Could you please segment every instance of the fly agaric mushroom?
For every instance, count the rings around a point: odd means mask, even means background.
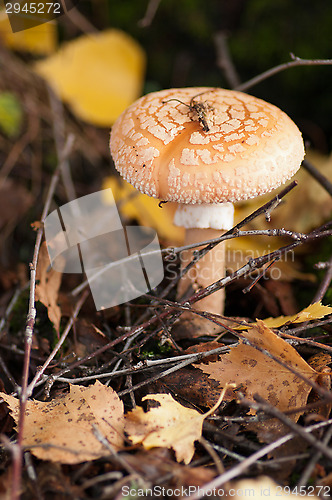
[[[233,226],[233,202],[258,196],[276,188],[293,176],[300,166],[304,156],[304,148],[301,133],[291,119],[274,105],[244,93],[216,88],[185,88],[165,90],[149,94],[136,101],[118,118],[112,129],[110,145],[115,166],[122,176],[137,189],[150,196],[179,203],[174,222],[186,228],[186,244],[196,243],[218,237]],[[220,243],[203,257],[180,281],[178,291],[180,297],[190,284],[195,289],[206,286],[223,277],[225,272],[224,243]],[[222,315],[224,306],[224,291],[220,290],[196,303],[195,308]],[[192,259],[192,251],[185,251],[181,257],[183,267]]]

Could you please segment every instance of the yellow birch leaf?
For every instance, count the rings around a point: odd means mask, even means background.
[[[103,189],[111,188],[115,201],[119,206],[119,210],[121,214],[129,219],[136,219],[141,225],[154,228],[160,237],[166,240],[169,244],[178,245],[182,244],[184,237],[184,229],[173,224],[173,219],[177,204],[173,203],[167,203],[162,205],[162,209],[159,205],[159,200],[148,196],[137,191],[133,186],[126,182],[113,177],[108,177],[104,180]]]
[[[229,385],[226,384],[216,405],[205,414],[200,414],[195,410],[184,407],[173,399],[171,395],[167,394],[154,394],[146,396],[142,399],[143,401],[148,399],[159,402],[160,406],[150,409],[146,414],[140,406],[125,415],[125,430],[133,444],[142,443],[145,449],[150,449],[154,447],[162,447],[173,448],[178,462],[184,461],[185,464],[189,464],[194,454],[194,442],[201,438],[203,421],[206,417],[214,412],[219,405]]]
[[[99,430],[102,436],[106,438],[112,447],[117,451],[123,446],[123,405],[114,390],[105,386],[98,381],[93,385],[86,387],[70,384],[70,393],[60,396],[48,402],[28,401],[23,434],[23,446],[30,449],[31,453],[40,459],[67,464],[75,464],[109,455],[110,451],[97,438],[94,433],[94,428]],[[19,401],[14,397],[0,392],[0,395],[8,405],[12,416],[17,424],[19,417]]]
[[[24,29],[20,31],[13,33],[8,17],[6,12],[0,12],[0,38],[8,48],[19,51],[29,52],[34,54],[43,55],[47,55],[52,53],[56,50],[57,42],[57,30],[55,21],[50,21],[28,29]],[[21,21],[23,26],[25,21],[25,20],[23,15]]]
[[[35,70],[47,80],[49,84],[60,97],[69,104],[73,111],[80,118],[95,125],[107,127],[111,126],[119,115],[135,100],[139,97],[142,88],[145,65],[145,55],[143,50],[135,40],[120,30],[112,29],[95,34],[84,35],[63,45],[57,53],[35,65]]]
[[[312,320],[321,318],[332,313],[332,307],[330,306],[322,305],[320,301],[315,303],[311,304],[306,308],[294,315],[290,316],[281,316],[274,318],[270,317],[263,320],[264,324],[270,328],[276,328],[281,326],[287,323],[299,323]]]

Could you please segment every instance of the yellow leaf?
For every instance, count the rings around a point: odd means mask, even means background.
[[[75,464],[109,455],[110,451],[94,436],[94,428],[98,430],[108,441],[115,451],[123,447],[123,404],[113,390],[97,381],[93,386],[85,387],[70,384],[70,393],[58,397],[48,402],[28,401],[23,434],[23,447],[31,448],[31,452],[40,459],[69,464]],[[12,415],[17,425],[19,417],[19,401],[14,397],[0,392],[1,396],[9,406]]]
[[[160,208],[158,199],[153,198],[141,193],[128,183],[113,177],[109,177],[104,180],[103,189],[111,188],[115,201],[119,206],[119,210],[121,214],[129,219],[136,219],[141,225],[154,228],[157,232],[160,238],[166,239],[168,243],[173,245],[182,244],[184,236],[184,229],[173,225],[173,219],[177,204],[171,203],[166,203]]]
[[[82,119],[99,126],[111,126],[115,120],[141,93],[145,63],[145,56],[142,49],[135,40],[125,33],[119,30],[112,29],[93,35],[84,35],[66,44],[53,56],[36,64],[35,68],[38,73],[45,78],[62,99],[68,103],[76,114]]]
[[[184,407],[173,399],[171,395],[165,394],[154,394],[146,396],[142,399],[143,401],[149,399],[160,403],[159,407],[151,408],[146,414],[140,406],[125,415],[125,430],[133,444],[142,443],[145,449],[150,449],[156,447],[162,447],[173,448],[178,462],[184,461],[185,465],[190,462],[194,454],[194,442],[201,438],[203,421],[208,415],[212,414],[219,405],[229,385],[226,384],[216,405],[205,414],[200,414],[195,410]]]
[[[323,305],[322,306],[321,302],[317,302],[310,305],[295,315],[289,316],[280,316],[276,318],[267,318],[263,320],[265,325],[271,328],[276,328],[281,326],[287,323],[299,323],[312,320],[321,318],[332,313],[332,307]]]
[[[55,51],[57,43],[57,30],[55,22],[51,21],[38,25],[38,26],[13,33],[11,27],[7,14],[4,12],[0,12],[0,38],[8,48],[15,50],[27,52],[40,55],[47,55],[52,53]],[[25,20],[23,15],[21,21],[23,26],[25,21]]]

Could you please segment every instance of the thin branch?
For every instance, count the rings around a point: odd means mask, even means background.
[[[21,390],[19,391],[20,401],[20,408],[18,426],[17,450],[13,462],[12,487],[12,500],[17,500],[19,496],[21,477],[23,453],[22,448],[24,420],[27,398],[27,391],[31,351],[34,327],[36,315],[35,302],[36,271],[40,247],[41,245],[45,220],[49,211],[50,206],[60,174],[61,168],[61,164],[70,153],[72,145],[72,140],[68,138],[61,158],[51,180],[41,218],[41,223],[37,233],[33,257],[30,267],[30,288],[29,303],[25,333],[25,351],[23,369]]]
[[[306,433],[304,428],[297,424],[277,408],[270,404],[257,394],[255,394],[254,398],[257,404],[247,400],[244,397],[240,404],[244,404],[256,410],[261,411],[279,420],[288,427],[292,431],[310,444],[310,445],[318,450],[330,460],[332,460],[332,449],[328,448],[325,444],[317,440],[316,436]]]
[[[27,388],[27,396],[30,397],[33,391],[36,384],[50,364],[63,344],[69,333],[74,323],[74,322],[78,315],[81,308],[90,292],[85,291],[77,303],[73,312],[61,336],[56,345],[44,363],[43,366],[38,369],[33,379]]]
[[[143,28],[145,28],[151,25],[159,7],[161,0],[149,0],[147,7],[146,12],[143,18],[142,19],[138,21],[138,25]]]
[[[215,34],[214,39],[216,50],[217,55],[217,59],[216,63],[219,68],[224,72],[225,77],[231,88],[236,87],[240,85],[240,79],[238,75],[235,67],[231,58],[227,42],[227,35],[224,31],[220,31]]]
[[[223,474],[214,479],[200,488],[198,492],[188,497],[188,500],[198,500],[204,497],[206,493],[210,492],[215,488],[217,489],[229,481],[247,472],[249,467],[257,462],[257,460],[270,453],[295,437],[296,433],[290,433],[265,446],[232,468],[228,470]],[[313,432],[316,430],[332,424],[332,419],[309,426],[303,429],[306,434]]]
[[[311,66],[318,65],[316,66],[328,65],[332,65],[332,59],[320,60],[312,60],[302,59],[292,54],[290,54],[292,60],[290,62],[284,63],[274,67],[251,79],[244,83],[237,86],[234,90],[244,91],[271,77],[280,72],[293,67],[302,66]]]
[[[325,189],[332,197],[332,184],[327,177],[326,177],[313,165],[306,159],[304,159],[302,163],[302,167]]]
[[[327,263],[327,270],[313,299],[312,302],[313,303],[321,301],[324,297],[330,286],[332,279],[332,256],[331,256]]]

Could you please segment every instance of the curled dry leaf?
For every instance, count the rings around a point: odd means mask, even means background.
[[[61,310],[57,303],[58,299],[58,292],[61,284],[62,274],[50,267],[50,261],[45,241],[43,243],[40,250],[36,274],[36,277],[39,282],[36,286],[36,299],[43,303],[47,307],[49,320],[53,323],[56,332],[59,332],[61,316]]]
[[[110,451],[94,435],[94,425],[108,441],[113,449],[117,450],[123,447],[123,428],[124,424],[123,411],[123,404],[113,390],[97,381],[93,386],[86,387],[74,385],[70,385],[70,393],[56,398],[50,402],[28,401],[23,436],[23,446],[40,459],[69,464],[75,464],[109,455]],[[1,393],[1,396],[9,406],[12,415],[17,425],[19,417],[19,402],[15,397]]]
[[[220,361],[205,366],[200,364],[199,369],[208,374],[222,386],[227,382],[234,382],[248,398],[252,399],[254,394],[257,393],[272,405],[283,411],[290,410],[294,408],[304,406],[312,387],[299,377],[267,355],[240,341],[239,345],[231,349],[229,353],[222,356]],[[243,335],[254,345],[267,351],[285,364],[290,366],[311,381],[316,381],[318,373],[306,363],[293,347],[271,331],[262,321],[258,321],[256,325]],[[291,416],[295,421],[301,416],[297,413]]]
[[[219,405],[228,386],[227,383],[216,405],[208,412],[204,414],[200,414],[195,410],[184,407],[173,399],[171,395],[165,394],[156,394],[145,396],[142,400],[153,400],[160,403],[159,407],[151,408],[146,414],[141,407],[138,407],[127,414],[125,418],[125,430],[133,444],[143,443],[144,448],[149,449],[156,447],[162,447],[173,448],[178,462],[184,461],[185,464],[189,464],[194,454],[194,442],[201,438],[203,421],[209,415],[214,412]]]

